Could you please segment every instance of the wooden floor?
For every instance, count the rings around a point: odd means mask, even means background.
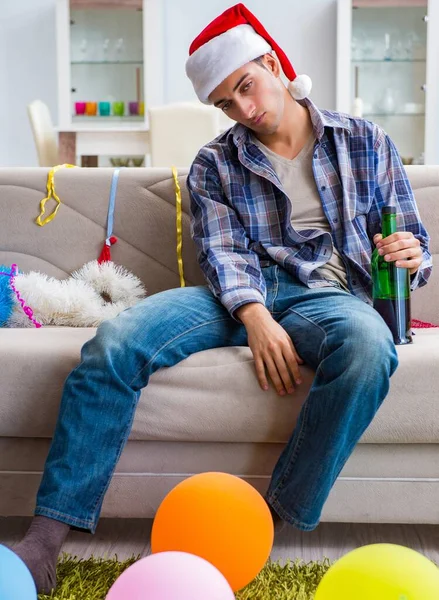
[[[305,561],[320,560],[324,557],[334,560],[351,550],[360,546],[375,543],[393,543],[409,547],[420,552],[439,564],[439,525],[409,525],[321,523],[317,529],[312,532],[302,532],[290,526],[284,525],[282,529],[276,533],[272,556],[273,560],[281,560],[301,558]],[[97,557],[113,557],[116,553],[120,560],[140,553],[143,557],[151,551],[149,543],[152,521],[148,519],[101,519],[94,535],[74,531],[70,532],[61,551],[83,558],[93,555]],[[30,523],[30,518],[0,517],[0,542],[11,547],[23,537]]]

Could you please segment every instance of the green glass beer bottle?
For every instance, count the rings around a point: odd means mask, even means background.
[[[372,256],[371,263],[373,290],[373,306],[380,314],[392,332],[395,345],[412,343],[411,328],[410,289],[410,278],[408,269],[395,266],[394,262],[388,262],[384,260],[384,256],[380,255],[375,247]],[[384,239],[397,231],[396,216],[396,207],[382,207],[382,235]]]

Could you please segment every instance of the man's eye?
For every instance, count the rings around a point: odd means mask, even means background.
[[[226,102],[223,106],[222,109],[223,111],[227,111],[228,110],[230,106],[230,102]]]
[[[252,85],[252,81],[251,81],[247,83],[244,87],[242,91],[244,92],[248,90],[251,86]]]

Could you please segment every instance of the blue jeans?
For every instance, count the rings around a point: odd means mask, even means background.
[[[57,423],[38,494],[35,514],[53,518],[79,529],[95,532],[104,496],[131,429],[134,415],[141,391],[148,383],[150,375],[162,367],[170,367],[196,352],[218,347],[248,345],[245,327],[233,319],[205,285],[168,290],[151,296],[116,317],[101,324],[95,337],[83,346],[80,363],[66,380]],[[289,334],[299,354],[315,372],[315,378],[291,436],[275,467],[266,497],[267,501],[282,518],[302,530],[313,530],[318,524],[322,508],[339,473],[388,392],[390,377],[397,366],[397,356],[390,331],[374,309],[337,286],[309,289],[277,265],[264,268],[263,273],[267,283],[267,306],[273,317]]]

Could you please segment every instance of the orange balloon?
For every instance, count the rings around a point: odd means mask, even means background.
[[[167,551],[184,551],[204,558],[216,567],[226,578],[234,591],[241,589],[253,580],[264,566],[270,554],[273,545],[274,529],[271,513],[264,499],[256,489],[240,478],[229,474],[218,472],[208,472],[189,477],[170,491],[159,507],[153,523],[151,538],[152,553]]]

